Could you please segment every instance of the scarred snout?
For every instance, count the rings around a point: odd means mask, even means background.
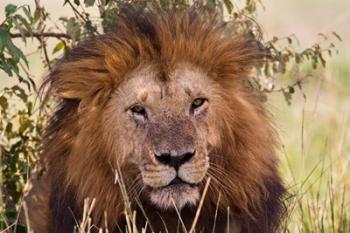
[[[152,123],[148,129],[148,138],[152,148],[148,153],[149,162],[142,167],[141,172],[144,184],[148,187],[151,201],[162,208],[171,208],[175,203],[178,208],[182,208],[185,204],[196,204],[199,198],[199,188],[198,184],[204,179],[209,166],[209,162],[205,147],[198,143],[198,138],[196,134],[196,130],[190,118],[175,116],[174,117],[164,116],[163,120],[159,120],[155,123]]]

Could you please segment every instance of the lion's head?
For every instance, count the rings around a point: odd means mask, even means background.
[[[129,11],[118,18],[115,32],[89,39],[76,46],[59,61],[47,80],[51,91],[60,101],[58,108],[48,128],[43,158],[48,159],[48,168],[52,184],[50,203],[60,202],[75,206],[72,211],[79,214],[85,197],[96,198],[97,204],[92,216],[96,224],[102,224],[107,212],[109,223],[113,228],[123,209],[120,187],[114,184],[114,169],[120,169],[132,203],[137,199],[157,211],[167,212],[175,208],[193,211],[198,203],[205,181],[211,176],[211,182],[202,216],[209,215],[217,204],[223,214],[229,206],[233,216],[240,221],[242,230],[266,229],[269,233],[276,225],[281,207],[280,198],[284,190],[276,173],[275,154],[275,139],[269,116],[263,105],[243,83],[248,77],[252,67],[262,56],[259,44],[252,36],[232,32],[230,24],[226,24],[209,12],[193,8],[185,12],[171,12],[166,14]]]
[[[210,161],[209,154],[219,146],[221,127],[220,122],[216,121],[220,116],[220,108],[224,107],[225,100],[221,95],[222,90],[219,85],[212,80],[206,72],[199,68],[188,63],[179,63],[166,73],[159,65],[153,63],[141,65],[129,73],[127,78],[111,96],[104,109],[103,117],[105,121],[103,132],[105,139],[113,141],[113,151],[119,151],[117,155],[127,159],[129,163],[133,163],[139,168],[145,190],[151,202],[157,206],[164,209],[173,208],[172,199],[180,210],[186,204],[195,205],[199,199],[200,195],[199,185],[207,175]]]

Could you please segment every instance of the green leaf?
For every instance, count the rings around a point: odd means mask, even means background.
[[[23,41],[26,43],[26,39],[25,35],[26,31],[21,26],[17,17],[16,18],[15,16],[13,21],[17,30],[19,30],[20,33]]]
[[[19,20],[23,25],[27,31],[27,32],[31,32],[32,30],[31,25],[30,27],[30,22],[28,22],[25,18],[20,15],[16,15],[15,18]]]
[[[12,14],[16,11],[17,7],[16,5],[12,4],[8,4],[5,8],[6,17],[10,16]]]
[[[319,33],[317,34],[325,40],[329,39],[328,38],[327,35],[326,35],[323,33]]]
[[[34,13],[33,24],[34,24],[40,20],[43,14],[41,13],[43,13],[43,9],[41,8],[36,8],[36,9]]]
[[[343,41],[342,40],[341,36],[337,33],[336,32],[332,32],[332,33],[339,41]]]
[[[233,5],[231,1],[232,0],[224,0],[224,3],[226,7],[229,14],[231,14],[233,9]]]
[[[8,63],[6,61],[4,62],[0,60],[0,69],[1,69],[6,73],[7,73],[8,76],[11,77],[13,76],[12,70],[12,66]]]
[[[58,52],[64,48],[65,46],[63,42],[61,41],[57,43],[52,52],[54,54]]]
[[[332,56],[332,50],[330,49],[328,50],[327,50],[330,57]]]
[[[17,58],[12,57],[7,59],[6,58],[6,63],[9,65],[10,69],[16,73],[19,72],[18,65],[17,65],[19,61]]]
[[[24,12],[30,22],[33,22],[33,18],[31,12],[31,10],[29,6],[24,6],[23,9]]]
[[[89,7],[94,5],[95,1],[96,0],[84,0],[85,6]]]
[[[0,26],[0,53],[1,53],[7,44],[8,40],[10,40],[10,35],[8,31],[3,29]]]
[[[318,65],[318,59],[317,55],[313,55],[312,58],[312,65],[313,69],[316,69]]]
[[[322,53],[319,53],[318,55],[322,65],[324,68],[326,66],[326,62],[324,58],[323,57]]]
[[[293,86],[289,86],[288,89],[288,90],[290,94],[294,94],[295,92],[295,90]]]
[[[18,131],[21,133],[24,133],[26,129],[27,130],[31,125],[31,121],[30,120],[26,118],[22,118],[20,121],[20,126]]]
[[[8,104],[7,98],[3,96],[0,96],[0,105],[2,109],[6,110],[7,109],[9,105]]]
[[[75,40],[79,40],[81,32],[81,27],[79,23],[78,23],[74,17],[71,17],[67,22],[67,27],[66,25],[67,33]]]
[[[26,103],[28,99],[28,95],[26,94],[25,90],[20,87],[21,86],[16,85],[11,88],[16,95],[24,102]]]
[[[32,102],[28,102],[27,107],[27,112],[30,116],[32,113],[33,107],[33,103]]]
[[[6,46],[9,50],[14,59],[19,61],[19,59],[22,59],[25,63],[28,68],[28,63],[27,59],[23,53],[19,48],[15,46],[11,40],[8,40],[7,42],[7,46]]]
[[[6,126],[5,131],[7,134],[11,133],[12,131],[13,125],[10,121]]]

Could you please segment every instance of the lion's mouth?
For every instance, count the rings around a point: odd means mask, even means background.
[[[182,180],[181,178],[177,177],[175,178],[167,185],[163,187],[158,188],[160,189],[169,188],[175,188],[188,185],[189,186],[194,187],[199,185],[197,184],[192,184]]]
[[[171,209],[176,208],[180,210],[187,205],[191,206],[196,205],[200,197],[199,192],[199,184],[194,184],[188,183],[184,181],[177,177],[176,177],[167,185],[162,187],[154,188],[150,188],[149,196],[152,203],[161,209]]]

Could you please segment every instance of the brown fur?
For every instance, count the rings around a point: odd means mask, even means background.
[[[59,100],[59,105],[48,126],[42,159],[48,163],[48,175],[51,179],[51,191],[49,200],[50,212],[49,219],[51,228],[46,232],[72,232],[73,219],[72,214],[79,220],[85,197],[96,198],[97,203],[92,214],[94,225],[103,227],[107,213],[109,232],[116,228],[116,222],[123,223],[122,212],[124,208],[119,187],[114,184],[114,174],[112,168],[120,167],[128,188],[140,173],[125,157],[114,156],[119,153],[112,138],[104,135],[111,125],[111,115],[105,110],[114,91],[129,77],[131,72],[140,67],[151,65],[156,68],[165,83],[169,79],[169,75],[180,64],[188,64],[199,69],[211,79],[220,89],[221,106],[216,106],[217,115],[216,124],[220,130],[218,143],[211,150],[208,174],[212,180],[199,221],[197,229],[204,229],[204,232],[211,232],[216,205],[220,197],[219,209],[216,232],[225,232],[228,206],[237,232],[273,232],[277,229],[281,215],[282,207],[281,199],[284,189],[277,174],[275,153],[276,141],[269,114],[253,93],[243,87],[242,81],[246,80],[252,67],[262,56],[257,41],[247,36],[231,33],[228,26],[209,12],[193,8],[185,12],[152,13],[138,12],[128,9],[118,18],[115,32],[86,40],[72,50],[58,62],[46,81],[50,88],[49,92],[57,96]],[[151,223],[158,230],[162,230],[162,224],[153,206],[145,202],[145,210],[150,216]],[[186,207],[182,212],[187,228],[191,225],[196,207]],[[178,223],[173,221],[175,214],[170,211],[162,213],[170,229]],[[142,227],[145,221],[139,213],[138,225]],[[134,201],[131,196],[132,205],[137,209]],[[141,99],[148,98],[146,93]],[[65,211],[69,207],[70,212]]]

